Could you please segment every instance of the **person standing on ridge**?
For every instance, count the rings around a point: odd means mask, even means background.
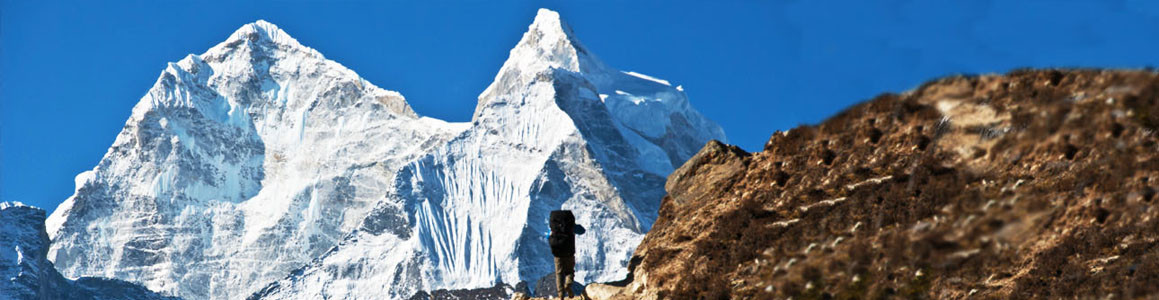
[[[570,287],[574,280],[575,256],[575,235],[584,233],[584,227],[575,224],[575,218],[570,210],[556,210],[550,212],[549,225],[551,232],[548,239],[554,258],[557,291],[561,299],[565,298],[565,291],[569,298],[576,296]]]

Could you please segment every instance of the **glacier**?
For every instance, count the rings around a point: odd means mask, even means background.
[[[588,51],[555,11],[541,9],[492,82],[481,94],[470,122],[447,122],[417,115],[399,93],[381,89],[264,21],[247,24],[210,50],[170,64],[139,103],[98,166],[77,176],[75,192],[45,221],[52,244],[47,254],[64,277],[99,276],[134,282],[161,293],[193,299],[285,298],[404,298],[437,290],[483,289],[505,285],[533,284],[553,271],[546,240],[548,211],[571,208],[588,231],[577,239],[577,280],[586,283],[623,279],[631,254],[657,217],[665,177],[711,139],[726,140],[723,130],[691,107],[682,87],[639,73],[614,70]]]

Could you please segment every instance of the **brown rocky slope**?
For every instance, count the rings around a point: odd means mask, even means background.
[[[619,286],[593,285],[588,290],[623,298],[694,299],[773,299],[960,298],[1159,297],[1159,211],[1154,191],[1159,184],[1156,129],[1159,125],[1159,74],[1145,71],[1065,70],[1023,70],[1000,75],[943,78],[901,95],[885,94],[850,108],[820,124],[775,133],[761,152],[749,154],[738,148],[713,142],[669,177],[658,221],[637,250],[629,279]]]

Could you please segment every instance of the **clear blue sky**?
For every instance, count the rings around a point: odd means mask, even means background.
[[[478,94],[486,87],[540,6],[558,10],[588,48],[613,67],[644,73],[684,85],[694,106],[724,127],[731,141],[750,151],[759,149],[773,131],[820,121],[847,106],[884,92],[899,92],[946,74],[1005,72],[1016,67],[1142,67],[1159,62],[1159,8],[1147,1],[954,1],[955,5],[930,4],[949,1],[799,1],[783,2],[651,1],[634,3],[578,1],[388,3],[344,1],[334,3],[227,1],[0,1],[0,201],[21,201],[51,210],[73,192],[73,176],[96,165],[122,127],[133,106],[157,78],[166,63],[210,48],[243,24],[262,18],[274,23],[305,44],[352,69],[376,85],[403,93],[419,114],[454,121],[469,120]]]

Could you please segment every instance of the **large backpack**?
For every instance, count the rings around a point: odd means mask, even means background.
[[[550,213],[549,224],[551,231],[548,241],[552,251],[553,256],[560,257],[574,256],[575,248],[574,239],[575,218],[571,211],[565,210],[557,210]]]
[[[549,225],[552,233],[574,234],[575,220],[573,213],[569,210],[555,210],[550,212]]]
[[[574,256],[575,250],[574,239],[573,235],[558,234],[553,234],[549,236],[548,240],[551,247],[552,255],[555,257],[567,257]]]

